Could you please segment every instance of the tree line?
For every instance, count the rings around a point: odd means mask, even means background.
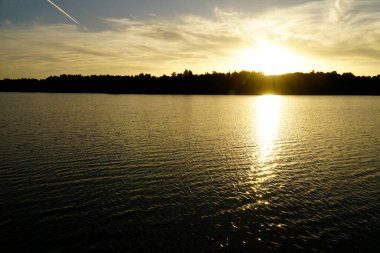
[[[165,75],[157,76],[142,73],[138,75],[121,76],[101,75],[81,76],[83,75],[69,75],[51,76],[45,79],[8,79],[0,80],[0,91],[5,92],[44,92],[67,93],[101,93],[124,94],[205,94],[228,95],[255,95],[266,94],[297,95],[380,95],[380,75],[374,76],[356,76],[351,73],[347,73],[339,74],[335,71],[326,73],[322,72],[299,73],[301,72],[278,75],[265,75],[260,72],[252,72],[246,71],[222,73],[216,72],[194,75],[191,70],[186,70],[182,73],[174,73],[170,76]]]

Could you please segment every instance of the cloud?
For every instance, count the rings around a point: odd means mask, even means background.
[[[35,24],[31,26],[0,27],[0,57],[2,61],[0,68],[0,78],[29,76],[34,77],[44,77],[64,73],[99,74],[137,74],[141,72],[148,72],[154,74],[169,74],[173,71],[182,71],[186,68],[191,68],[194,72],[240,70],[241,66],[236,55],[249,50],[262,41],[268,41],[287,47],[311,60],[309,65],[299,71],[305,71],[313,69],[324,71],[351,71],[361,74],[375,74],[380,63],[380,18],[380,8],[376,1],[325,0],[309,2],[305,4],[286,8],[269,10],[264,13],[251,15],[243,13],[215,8],[212,14],[208,17],[185,15],[167,19],[156,16],[146,20],[126,18],[122,19],[106,18],[101,19],[110,29],[97,32],[95,37],[73,25],[65,24]]]
[[[350,18],[351,14],[351,9],[354,2],[354,0],[334,0],[332,1],[333,7],[331,10],[332,17],[336,19],[338,21],[343,21]]]

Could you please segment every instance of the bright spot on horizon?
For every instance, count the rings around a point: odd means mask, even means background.
[[[296,52],[278,43],[274,43],[269,41],[259,41],[256,45],[251,48],[241,50],[237,60],[241,66],[239,66],[243,69],[263,72],[263,73],[268,75],[277,74],[281,74],[300,71],[305,70],[305,66],[309,64],[310,60]]]

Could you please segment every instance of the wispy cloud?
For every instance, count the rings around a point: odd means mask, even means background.
[[[350,18],[351,14],[352,14],[351,11],[353,6],[354,0],[334,0],[333,2],[332,0],[333,7],[331,10],[332,17],[334,18],[338,21],[344,21]]]
[[[146,20],[127,18],[122,19],[102,18],[103,22],[108,25],[109,29],[98,32],[96,38],[82,32],[73,25],[65,24],[52,25],[38,24],[28,27],[10,28],[4,27],[0,29],[0,78],[27,76],[45,77],[49,75],[65,73],[100,74],[136,74],[140,72],[147,72],[155,74],[169,74],[173,71],[181,71],[186,68],[191,68],[194,72],[240,70],[242,67],[235,56],[254,47],[261,41],[269,41],[287,47],[312,60],[301,71],[307,71],[313,69],[324,71],[352,71],[359,74],[377,74],[380,63],[380,9],[374,1],[327,0],[309,2],[305,4],[281,9],[271,10],[265,13],[252,15],[216,8],[209,17],[185,15],[170,19],[153,16]]]

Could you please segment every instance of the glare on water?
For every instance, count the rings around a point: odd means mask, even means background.
[[[272,154],[275,144],[276,139],[278,135],[280,125],[282,101],[280,96],[268,95],[258,97],[256,108],[256,116],[257,114],[256,123],[257,129],[256,133],[256,137],[259,148],[259,156],[261,164],[266,162],[266,161],[271,159]]]
[[[268,205],[271,203],[263,196],[270,191],[270,180],[276,176],[274,171],[276,156],[275,152],[276,140],[278,137],[281,121],[282,98],[280,96],[268,95],[264,95],[253,100],[253,108],[252,113],[254,117],[253,127],[255,128],[253,139],[256,143],[257,149],[257,160],[252,165],[251,170],[249,173],[249,180],[254,195],[255,203],[246,206],[243,208],[256,208],[263,205]]]

